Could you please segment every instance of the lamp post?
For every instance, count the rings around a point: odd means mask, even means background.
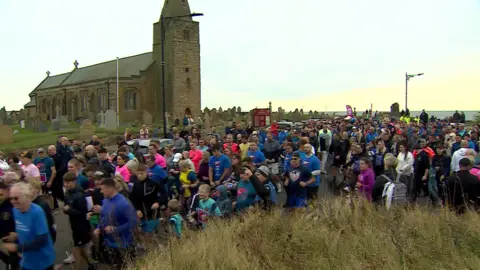
[[[406,73],[405,76],[406,81],[405,82],[405,112],[407,112],[408,108],[408,83],[409,79],[415,77],[424,75],[424,73],[412,74],[410,74]]]
[[[162,45],[161,50],[161,57],[162,61],[161,63],[162,69],[161,73],[162,83],[162,90],[163,124],[163,129],[165,139],[167,136],[167,128],[166,105],[166,94],[165,71],[165,24],[166,20],[179,18],[203,16],[203,13],[190,13],[192,14],[176,16],[171,16],[167,17],[161,16],[160,21],[161,19],[161,41]]]

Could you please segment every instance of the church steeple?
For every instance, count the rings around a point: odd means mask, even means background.
[[[188,0],[164,0],[164,3],[161,15],[164,17],[181,16],[192,14],[191,13],[189,5]],[[190,20],[191,20],[191,17],[186,17],[183,19]]]

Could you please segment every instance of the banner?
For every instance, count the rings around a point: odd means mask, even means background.
[[[350,105],[346,105],[347,116],[353,117],[354,116],[353,113],[352,107]]]

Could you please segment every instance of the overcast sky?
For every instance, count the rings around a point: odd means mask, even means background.
[[[430,110],[478,110],[480,84],[480,0],[408,0],[396,1],[374,0],[241,0],[190,0],[191,11],[205,13],[204,17],[195,18],[200,21],[202,84],[202,107],[226,107],[241,106],[243,110],[255,107],[267,107],[269,101],[288,110],[298,107],[307,110],[344,110],[346,103],[363,110],[373,103],[374,109],[387,110],[394,101],[404,107],[405,72],[414,73],[424,72],[424,76],[412,79],[409,84],[409,107],[413,110],[425,109]],[[152,24],[159,19],[163,0],[108,0],[96,1],[50,0],[46,1],[28,0],[0,0],[0,35],[3,39],[0,54],[0,79],[3,85],[0,106],[6,106],[7,110],[18,109],[28,102],[28,95],[43,79],[47,70],[54,74],[71,71],[75,59],[83,66],[149,51],[152,46]]]

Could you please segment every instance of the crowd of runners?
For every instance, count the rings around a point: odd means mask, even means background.
[[[279,207],[287,210],[315,208],[321,181],[328,181],[327,185],[334,194],[360,197],[380,207],[391,207],[396,204],[414,206],[419,196],[426,196],[434,207],[449,206],[460,215],[469,207],[476,207],[480,191],[480,172],[477,155],[479,126],[467,126],[431,118],[425,112],[416,120],[403,115],[401,119],[381,119],[372,114],[369,118],[350,117],[307,122],[303,127],[282,127],[275,122],[266,128],[243,127],[238,123],[234,123],[219,134],[217,129],[204,130],[187,121],[184,127],[172,128],[170,134],[171,144],[161,148],[161,140],[149,137],[149,130],[144,126],[138,135],[128,132],[117,138],[118,150],[114,153],[108,153],[101,140],[95,136],[88,142],[82,143],[63,137],[45,149],[40,147],[36,152],[0,153],[0,231],[3,242],[0,257],[10,269],[42,270],[55,268],[56,214],[61,210],[69,219],[73,244],[73,248],[64,264],[88,265],[88,269],[96,269],[99,262],[120,269],[129,260],[138,256],[142,247],[151,246],[158,235],[181,239],[184,229],[204,230],[211,219],[229,218],[258,208],[265,212]],[[138,142],[128,145],[127,140],[150,139],[147,154],[143,153]]]

